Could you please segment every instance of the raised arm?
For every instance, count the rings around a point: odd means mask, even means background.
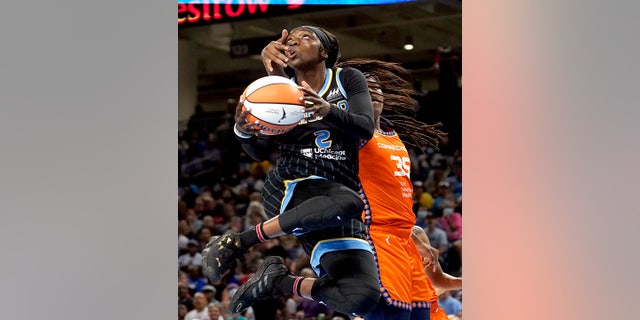
[[[340,79],[347,95],[348,111],[346,112],[334,105],[333,106],[317,95],[303,80],[301,88],[305,95],[305,100],[312,105],[306,107],[306,112],[312,112],[314,115],[323,117],[323,120],[340,130],[359,139],[368,140],[372,137],[374,131],[373,112],[373,107],[365,76],[359,70],[351,68],[344,68],[340,74]]]

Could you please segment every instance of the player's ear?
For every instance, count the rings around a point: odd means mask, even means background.
[[[320,51],[320,55],[323,59],[327,59],[328,58],[328,54],[326,50],[323,48],[321,48]]]

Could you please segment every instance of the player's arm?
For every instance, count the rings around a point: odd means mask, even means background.
[[[268,138],[259,136],[259,130],[254,127],[253,124],[247,121],[247,116],[250,110],[242,110],[243,101],[239,100],[236,109],[234,129],[235,136],[240,143],[244,151],[252,158],[257,161],[268,160],[276,144]]]
[[[374,129],[373,114],[373,109],[370,95],[365,77],[360,71],[352,68],[344,68],[340,75],[340,79],[347,95],[347,101],[349,108],[348,112],[343,111],[335,105],[331,105],[321,97],[304,81],[301,82],[300,88],[304,95],[303,101],[306,103],[305,112],[314,116],[322,117],[324,122],[329,124],[335,128],[355,138],[359,139],[368,140],[372,137]]]
[[[340,74],[340,80],[344,87],[347,95],[347,101],[349,108],[349,112],[345,112],[336,106],[332,106],[323,121],[327,121],[348,134],[361,139],[368,140],[372,137],[374,131],[373,108],[367,82],[365,77],[359,70],[352,68],[343,68]]]
[[[445,291],[456,290],[462,289],[462,278],[452,276],[443,272],[440,263],[436,260],[435,267],[425,266],[424,270],[428,278],[429,278],[436,289],[438,295]],[[423,253],[427,251],[424,247],[427,246],[431,247],[427,236],[423,228],[414,225],[412,232],[412,237],[419,249],[419,251],[424,257]]]
[[[435,272],[432,268],[425,268],[425,272],[427,276],[431,281],[436,290],[436,294],[439,295],[445,292],[445,291],[458,290],[462,289],[462,278],[453,276],[443,272],[440,263],[437,263]]]

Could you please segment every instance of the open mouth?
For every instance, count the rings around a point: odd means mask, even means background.
[[[289,58],[294,58],[297,54],[298,53],[294,50],[288,49],[290,50],[285,50],[285,55]]]

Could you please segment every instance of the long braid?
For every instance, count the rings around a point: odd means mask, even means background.
[[[413,89],[410,84],[405,78],[410,77],[410,71],[396,63],[370,59],[365,59],[357,58],[338,63],[337,67],[351,67],[376,78],[383,91],[384,106],[380,116],[392,123],[396,132],[405,144],[421,149],[424,146],[430,146],[437,150],[439,143],[447,134],[440,130],[442,123],[431,124],[427,124],[416,119],[416,114],[419,108],[419,102],[413,96],[420,94]]]

